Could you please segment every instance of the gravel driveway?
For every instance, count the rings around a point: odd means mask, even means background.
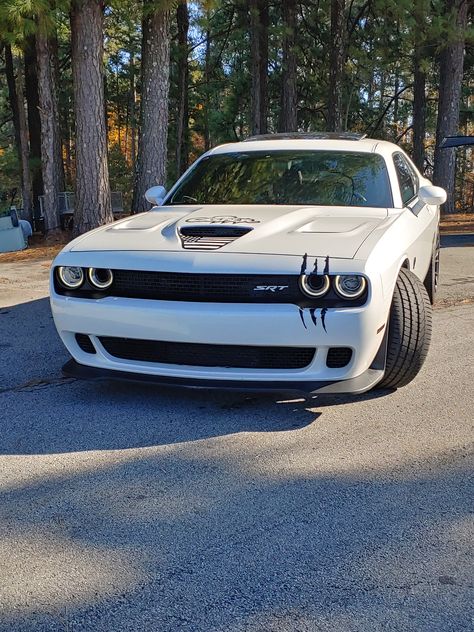
[[[189,391],[108,383],[86,383],[63,378],[59,368],[68,358],[54,331],[47,297],[47,262],[0,264],[0,577],[0,631],[71,631],[295,632],[460,631],[474,629],[472,556],[473,524],[472,448],[474,397],[474,248],[453,245],[442,250],[444,269],[441,299],[434,318],[434,337],[427,363],[417,380],[402,390],[355,397],[296,399]]]

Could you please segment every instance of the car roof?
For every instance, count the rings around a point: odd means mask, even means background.
[[[362,134],[351,132],[282,132],[284,133],[279,133],[256,135],[250,137],[244,140],[243,142],[262,140],[291,140],[304,139],[308,140],[323,139],[346,140],[351,140],[355,141],[365,139],[367,134]]]
[[[367,138],[361,135],[342,133],[295,133],[266,135],[251,137],[243,141],[220,145],[210,150],[208,154],[220,154],[238,152],[261,151],[304,150],[320,150],[369,153],[374,152],[388,157],[395,151],[402,151],[398,146],[391,142]]]

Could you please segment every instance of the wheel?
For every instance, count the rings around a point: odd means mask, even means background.
[[[414,379],[419,372],[424,362],[428,352],[431,337],[432,325],[432,311],[429,296],[423,283],[410,271],[401,268],[395,287],[389,319],[388,342],[385,375],[376,388],[396,388],[404,386]]]
[[[440,264],[440,237],[438,232],[436,240],[436,244],[432,254],[432,257],[429,269],[425,278],[424,284],[428,293],[429,298],[432,305],[434,304],[439,282]]]

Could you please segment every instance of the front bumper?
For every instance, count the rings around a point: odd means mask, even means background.
[[[323,321],[320,308],[315,311],[315,324],[308,309],[301,311],[294,305],[192,303],[122,298],[84,299],[60,296],[51,291],[51,305],[56,327],[65,345],[75,360],[75,364],[66,365],[65,370],[68,374],[95,379],[104,377],[211,388],[318,392],[333,393],[349,392],[358,393],[371,389],[383,376],[384,363],[374,362],[384,337],[386,314],[371,298],[362,308],[329,309]],[[128,360],[110,355],[101,344],[100,336],[108,336],[163,341],[198,343],[214,345],[236,345],[306,347],[314,347],[316,351],[313,361],[306,367],[299,369],[259,369],[193,366]],[[331,347],[348,347],[353,350],[352,359],[346,367],[329,369],[326,364],[327,351]],[[90,335],[96,354],[85,353],[78,345],[75,338],[76,332]]]

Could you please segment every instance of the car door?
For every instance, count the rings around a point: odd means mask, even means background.
[[[433,243],[437,228],[438,216],[436,207],[430,207],[423,203],[418,196],[420,184],[419,177],[415,169],[402,152],[396,152],[392,156],[400,188],[400,192],[403,204],[413,215],[414,219],[411,223],[413,231],[410,250],[410,259],[413,270],[419,277],[423,279],[429,267],[432,255]]]

